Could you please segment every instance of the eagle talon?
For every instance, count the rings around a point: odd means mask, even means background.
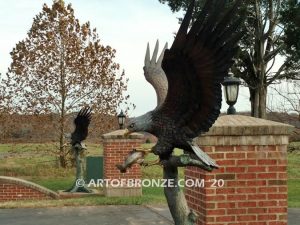
[[[138,152],[142,152],[146,154],[153,152],[152,151],[152,149],[147,149],[140,147],[133,149]]]

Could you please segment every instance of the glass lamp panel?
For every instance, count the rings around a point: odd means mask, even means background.
[[[232,85],[230,85],[225,88],[227,93],[227,101],[233,103],[235,103],[237,99],[238,91],[238,85],[234,84]]]
[[[125,118],[121,117],[118,117],[118,119],[119,125],[123,125],[123,119]]]

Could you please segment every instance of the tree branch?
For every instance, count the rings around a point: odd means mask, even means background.
[[[286,76],[281,74],[284,70],[287,64],[287,61],[285,61],[278,70],[272,78],[268,79],[267,80],[267,86],[268,86],[274,82],[274,81],[278,79],[283,78]]]

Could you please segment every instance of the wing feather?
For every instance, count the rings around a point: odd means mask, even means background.
[[[194,0],[190,5],[186,15],[170,50],[166,50],[164,56],[162,63],[162,67],[166,74],[169,86],[167,96],[165,102],[157,109],[155,113],[166,116],[174,122],[188,137],[193,138],[208,130],[216,120],[220,113],[222,98],[221,83],[228,74],[229,69],[233,63],[233,57],[237,49],[237,43],[241,38],[243,34],[237,31],[244,18],[239,18],[233,13],[237,11],[241,1],[237,0],[224,14],[220,13],[225,6],[226,0],[207,0],[203,9],[189,31],[188,30],[190,23],[194,5]]]
[[[82,141],[85,140],[88,135],[88,129],[91,119],[91,108],[87,107],[81,109],[77,116],[74,120],[75,128],[74,132],[71,135],[71,144],[73,145]]]

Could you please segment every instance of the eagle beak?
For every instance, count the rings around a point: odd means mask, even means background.
[[[125,129],[124,133],[124,137],[127,137],[132,133],[134,132],[127,130],[129,129]]]

